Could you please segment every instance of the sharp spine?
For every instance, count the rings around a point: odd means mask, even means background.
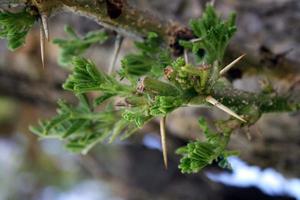
[[[44,14],[41,14],[40,18],[41,17],[42,24],[42,28],[44,32],[45,36],[48,42],[50,40],[49,33],[48,21],[48,17]]]
[[[165,116],[160,119],[160,127],[161,141],[163,156],[164,163],[166,170],[168,167],[168,162],[167,153],[166,136],[166,116]]]
[[[45,68],[45,33],[43,29],[42,23],[41,21],[40,30],[40,41],[41,55],[41,59],[43,68]]]
[[[215,106],[223,111],[236,118],[245,123],[247,122],[246,120],[241,117],[229,108],[219,102],[214,98],[212,96],[208,96],[207,98],[206,96],[206,101],[211,104]]]
[[[240,56],[233,61],[222,69],[219,74],[221,76],[222,76],[227,72],[237,63],[247,54],[244,54]]]

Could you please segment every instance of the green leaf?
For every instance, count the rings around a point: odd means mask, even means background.
[[[11,50],[15,50],[25,44],[26,35],[32,27],[36,19],[36,16],[32,15],[28,12],[24,10],[18,13],[4,12],[0,12],[0,38],[5,39],[7,39],[8,43],[8,48]]]
[[[207,123],[207,122],[204,117],[200,117],[198,121],[200,127],[203,131],[205,136],[208,141],[208,142],[212,143],[216,143],[220,142],[220,138],[219,134],[216,133],[210,129],[208,124]]]
[[[230,165],[227,160],[227,157],[234,155],[234,152],[226,151],[225,149],[227,146],[230,135],[226,134],[223,135],[210,130],[208,125],[204,118],[199,118],[199,124],[203,130],[207,140],[202,142],[202,141],[189,142],[186,146],[177,149],[176,153],[182,156],[180,162],[179,167],[183,173],[197,173],[205,167],[210,164],[214,161],[218,162],[219,166],[226,168],[230,168]]]
[[[198,172],[202,169],[209,164],[211,164],[214,159],[216,158],[215,151],[216,146],[213,145],[209,143],[207,143],[196,141],[197,142],[192,142],[187,145],[188,146],[182,147],[175,153],[182,155],[183,157],[181,158],[179,168],[181,169],[182,173],[194,173]]]
[[[232,13],[227,20],[223,21],[217,14],[214,8],[210,5],[208,5],[201,18],[192,20],[190,22],[190,26],[194,34],[202,40],[194,41],[196,42],[190,41],[180,41],[180,44],[184,47],[193,51],[197,55],[200,49],[204,49],[205,53],[204,58],[199,57],[199,59],[204,60],[205,63],[209,64],[213,64],[214,61],[222,61],[226,48],[230,40],[236,31],[235,21],[236,15]]]
[[[141,81],[140,79],[140,86],[139,90],[140,90],[147,93],[148,94],[154,96],[174,96],[179,97],[181,94],[181,90],[169,83],[152,78],[147,76],[148,77],[144,77]]]
[[[95,107],[100,105],[101,104],[105,101],[114,96],[115,95],[111,94],[107,93],[108,94],[104,94],[94,100],[94,105]]]
[[[128,94],[132,91],[132,87],[122,84],[113,77],[105,74],[105,73],[97,69],[94,63],[84,58],[77,58],[77,57],[73,59],[73,64],[74,68],[73,72],[66,81],[63,86],[64,89],[74,92],[78,94],[83,93],[94,91],[101,91],[112,96],[119,94]]]
[[[93,112],[88,103],[86,96],[81,94],[82,95],[78,95],[79,101],[78,106],[74,106],[70,105],[63,101],[59,101],[59,108],[57,111],[57,116],[53,117],[52,119],[40,122],[38,126],[30,127],[30,130],[41,137],[46,138],[55,138],[63,140],[66,142],[66,147],[72,151],[85,153],[91,148],[98,143],[109,139],[111,142],[118,136],[123,132],[127,131],[128,126],[131,126],[131,123],[126,122],[117,111],[113,110],[108,106],[104,111],[98,112]]]
[[[152,118],[152,116],[148,114],[147,108],[139,107],[137,107],[135,108],[123,110],[125,111],[122,113],[122,117],[129,122],[133,122],[136,126],[136,127],[140,128],[148,121]]]
[[[106,41],[108,37],[107,33],[102,30],[94,31],[90,32],[86,35],[83,37],[78,36],[74,30],[69,26],[65,26],[65,31],[68,35],[70,39],[58,39],[58,38],[53,40],[53,43],[58,45],[60,47],[59,64],[65,67],[69,66],[71,63],[74,57],[76,57],[80,56],[92,45],[97,43],[101,44]]]
[[[183,100],[179,98],[170,96],[157,96],[154,101],[153,104],[150,109],[150,113],[152,116],[165,115],[166,115],[182,105],[183,104]]]
[[[161,77],[163,74],[163,69],[171,63],[171,56],[169,52],[166,48],[162,48],[161,44],[162,44],[161,40],[156,33],[150,32],[147,39],[143,42],[136,42],[135,45],[140,52],[134,54],[130,54],[124,57],[122,61],[122,67],[120,71],[120,75],[129,79],[138,77],[146,74],[150,76],[157,77]]]

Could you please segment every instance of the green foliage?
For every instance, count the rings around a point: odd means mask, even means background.
[[[137,108],[129,109],[125,110],[122,114],[122,117],[129,122],[131,122],[135,123],[136,126],[140,128],[143,127],[143,126],[146,122],[152,118],[153,117],[149,115],[147,109],[147,107],[135,107]]]
[[[30,130],[34,133],[43,138],[54,138],[64,140],[68,149],[72,151],[86,153],[96,144],[100,142],[112,142],[122,133],[125,135],[131,132],[134,126],[121,118],[120,113],[109,106],[100,112],[93,112],[86,96],[84,95],[78,95],[79,101],[79,105],[75,107],[63,101],[59,101],[58,104],[57,116],[56,116],[50,120],[40,121],[38,126],[30,127]]]
[[[169,66],[165,69],[166,74],[165,75],[168,80],[183,90],[193,90],[198,93],[204,93],[207,88],[208,79],[211,72],[211,68],[208,64],[208,66],[202,66],[196,67],[189,64],[185,64],[184,59],[180,57],[179,57]]]
[[[102,30],[94,31],[90,32],[83,37],[81,37],[77,34],[75,32],[73,28],[69,26],[65,26],[65,31],[68,35],[70,39],[58,39],[58,38],[53,40],[53,43],[58,45],[60,48],[59,63],[60,65],[65,67],[69,66],[72,61],[73,58],[76,57],[80,56],[92,45],[98,43],[102,44],[104,42],[108,39],[108,35],[103,31]]]
[[[236,31],[235,20],[235,14],[231,14],[229,18],[225,22],[220,18],[213,7],[209,5],[204,12],[201,18],[192,20],[190,22],[191,29],[192,29],[194,34],[201,39],[195,42],[191,41],[181,41],[181,45],[186,48],[191,49],[197,55],[201,49],[205,49],[204,59],[205,63],[211,64],[215,61],[222,61],[226,48],[230,40]]]
[[[152,78],[147,76],[147,77],[142,78],[141,81],[140,85],[138,89],[142,91],[140,92],[146,93],[152,96],[176,96],[177,98],[181,96],[182,91],[176,87],[169,83]]]
[[[105,41],[106,37],[102,32],[98,34],[89,34],[81,40],[71,28],[66,28],[72,40],[57,40],[53,41],[62,47],[62,56],[67,64],[72,60],[72,72],[64,83],[63,88],[76,94],[79,98],[79,105],[75,107],[63,102],[59,102],[58,115],[49,121],[40,122],[39,126],[30,129],[41,137],[52,137],[62,139],[67,143],[67,147],[73,151],[80,151],[85,153],[98,142],[113,141],[119,136],[124,139],[132,135],[135,131],[144,126],[147,122],[156,117],[166,116],[174,110],[189,103],[190,99],[197,96],[206,94],[209,82],[209,77],[211,73],[211,68],[205,66],[197,67],[185,63],[184,59],[180,57],[173,59],[168,49],[162,48],[160,39],[157,34],[151,32],[145,42],[136,42],[137,53],[127,55],[122,61],[122,69],[117,73],[124,82],[119,81],[117,75],[107,75],[96,67],[94,63],[84,58],[77,56],[84,52],[92,43]],[[230,134],[224,135],[215,133],[208,129],[205,121],[199,121],[207,138],[205,142],[195,141],[179,149],[178,153],[182,155],[180,167],[183,172],[197,172],[205,166],[215,161],[219,161],[223,166],[227,166],[226,158],[229,154],[225,150]],[[202,24],[214,25],[216,31],[219,26],[224,29],[224,24],[219,18],[209,22],[206,16],[211,15],[216,19],[209,7],[203,21],[199,20],[195,26]],[[219,40],[207,34],[206,40]],[[90,97],[91,105],[86,97],[92,91],[94,95]],[[103,110],[95,110],[96,106],[107,107]],[[117,110],[111,106],[104,106],[118,104]],[[207,54],[212,53],[207,50]],[[163,76],[167,80],[162,80]]]
[[[179,107],[188,106],[207,106],[207,97],[209,96],[217,100],[216,105],[222,103],[233,111],[242,114],[246,117],[247,123],[232,119],[215,122],[215,126],[220,133],[210,129],[205,120],[201,118],[199,122],[205,136],[206,141],[194,141],[178,149],[177,153],[182,156],[179,167],[183,173],[197,173],[206,166],[217,161],[221,167],[230,167],[226,157],[236,154],[226,150],[230,135],[235,128],[255,123],[263,112],[296,110],[300,108],[299,104],[287,102],[285,97],[280,98],[264,93],[256,95],[234,89],[221,77],[219,68],[227,45],[236,30],[234,22],[236,17],[232,15],[225,22],[217,15],[213,7],[208,6],[201,19],[192,20],[190,24],[194,34],[202,40],[180,41],[181,45],[187,50],[191,50],[201,59],[201,64],[188,63],[181,57],[172,57],[170,51],[162,45],[162,41],[156,33],[150,33],[144,42],[136,42],[137,53],[131,53],[123,58],[121,71],[113,75],[108,75],[98,69],[94,63],[84,58],[79,58],[92,44],[105,42],[107,35],[101,31],[92,32],[81,38],[69,27],[65,27],[70,39],[66,40],[57,39],[53,42],[59,45],[62,50],[60,61],[63,65],[72,65],[72,71],[63,86],[64,89],[74,93],[80,99],[77,107],[60,100],[57,116],[49,120],[41,121],[38,126],[30,128],[33,132],[43,138],[57,138],[65,141],[67,147],[73,151],[85,153],[96,144],[102,142],[112,142],[117,138],[126,139],[152,119],[156,117],[166,116]],[[15,27],[10,24],[3,27]]]
[[[122,68],[120,72],[120,75],[127,78],[132,77],[139,77],[145,75],[156,77],[161,77],[163,74],[163,70],[166,66],[170,64],[172,60],[169,51],[161,46],[162,43],[161,40],[156,33],[150,32],[148,38],[143,42],[136,42],[135,45],[140,53],[130,54],[124,57],[122,61]]]
[[[150,109],[150,114],[153,116],[166,115],[182,105],[183,104],[183,100],[177,97],[171,96],[156,96],[153,104]]]
[[[18,13],[4,12],[0,12],[0,38],[5,39],[7,39],[8,43],[8,47],[10,50],[14,50],[24,45],[26,37],[27,34],[32,27],[36,19],[36,16],[32,15],[28,12],[25,10],[22,11]]]
[[[197,141],[188,143],[187,145],[178,149],[176,153],[183,156],[180,161],[179,167],[182,173],[194,173],[198,172],[208,165],[213,163],[213,161],[217,161],[220,167],[226,168],[230,168],[230,165],[227,160],[227,156],[236,155],[236,153],[234,152],[224,150],[226,149],[229,138],[228,134],[215,133],[214,131],[210,130],[204,118],[199,118],[199,124],[203,130],[206,137],[206,141]]]
[[[73,61],[74,70],[72,74],[67,79],[63,86],[64,89],[71,91],[75,93],[84,93],[94,91],[100,91],[106,94],[106,95],[110,94],[112,96],[119,94],[119,95],[123,94],[127,94],[131,92],[131,88],[128,86],[119,82],[112,76],[110,76],[101,71],[96,68],[95,64],[88,60],[84,58],[74,58]],[[98,105],[100,100],[98,98]]]

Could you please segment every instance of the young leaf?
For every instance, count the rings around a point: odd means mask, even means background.
[[[83,37],[78,36],[74,30],[69,26],[65,26],[65,31],[68,35],[70,39],[58,39],[58,38],[53,40],[53,43],[58,45],[60,47],[59,64],[65,67],[70,65],[71,61],[75,57],[81,56],[91,45],[98,43],[102,44],[104,42],[108,39],[108,35],[103,31],[101,30],[89,32],[88,34]]]
[[[161,47],[161,41],[156,33],[150,32],[147,39],[143,42],[136,42],[135,44],[140,53],[130,54],[124,57],[122,61],[122,68],[120,71],[120,75],[127,78],[132,77],[137,77],[142,76],[147,74],[147,75],[155,77],[161,77],[163,74],[163,69],[171,63],[171,56],[168,50]]]
[[[11,50],[15,50],[20,47],[24,45],[26,36],[29,31],[32,27],[37,17],[24,10],[18,13],[4,12],[0,12],[0,38],[5,39],[7,39],[8,43],[8,48]]]
[[[201,18],[192,20],[190,21],[190,25],[192,30],[195,35],[202,39],[195,41],[181,41],[180,44],[186,48],[190,49],[197,55],[201,49],[205,50],[204,58],[199,58],[208,64],[213,64],[214,61],[222,61],[226,48],[230,40],[236,31],[235,20],[235,14],[231,14],[227,20],[223,21],[217,14],[214,8],[210,5],[208,5]]]
[[[216,133],[209,129],[208,125],[204,118],[199,118],[199,124],[203,130],[207,140],[203,142],[201,141],[190,142],[185,146],[178,149],[176,153],[182,156],[179,167],[183,173],[197,173],[206,166],[210,164],[214,161],[218,162],[220,167],[225,167],[229,168],[230,166],[227,160],[227,157],[233,155],[232,152],[226,151],[225,149],[227,146],[230,134],[223,135]]]
[[[167,96],[157,96],[154,101],[153,104],[150,109],[150,113],[152,116],[165,115],[171,112],[182,105],[183,104],[183,100],[177,97]]]
[[[113,96],[117,94],[128,94],[132,91],[131,87],[126,85],[119,82],[112,76],[108,75],[101,71],[96,68],[95,64],[88,60],[83,58],[74,58],[73,61],[74,70],[72,74],[68,78],[62,87],[65,89],[77,93],[84,93],[92,91],[100,91]]]
[[[30,127],[30,130],[41,137],[46,138],[52,138],[63,139],[66,143],[66,147],[72,151],[85,153],[92,147],[96,144],[104,141],[108,139],[112,141],[123,132],[126,132],[127,127],[131,124],[124,121],[118,112],[113,110],[108,107],[104,111],[100,112],[93,112],[89,106],[87,99],[85,95],[78,95],[79,103],[77,107],[72,106],[63,101],[59,101],[59,108],[55,117],[50,120],[40,122],[38,126]]]

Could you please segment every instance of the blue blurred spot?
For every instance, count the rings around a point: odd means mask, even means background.
[[[160,139],[157,135],[153,134],[146,134],[143,139],[143,144],[147,147],[151,149],[156,149],[161,151],[162,150],[161,148],[161,144]]]
[[[269,168],[263,170],[256,166],[250,166],[236,157],[230,157],[229,161],[232,167],[233,171],[232,173],[224,172],[219,174],[208,172],[207,174],[208,178],[216,182],[220,182],[224,184],[233,186],[242,187],[246,187],[255,186],[260,189],[265,193],[269,195],[286,195],[294,197],[298,200],[300,200],[300,179],[287,179],[278,172],[273,169]]]

